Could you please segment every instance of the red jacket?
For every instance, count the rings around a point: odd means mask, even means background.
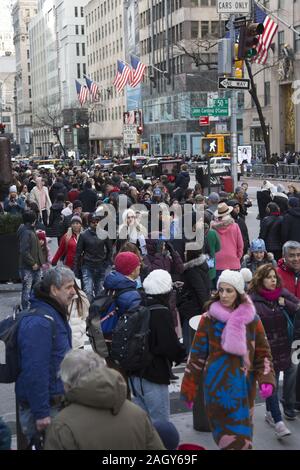
[[[280,259],[278,262],[277,272],[278,274],[281,278],[283,283],[283,287],[287,289],[294,295],[298,298],[300,299],[300,273],[295,273],[295,272],[286,266],[284,259]]]
[[[63,257],[64,258],[63,263],[71,269],[75,268],[74,267],[74,261],[75,257],[78,238],[73,233],[67,244],[66,243],[66,238],[67,234],[65,234],[62,238],[59,245],[58,249],[55,255],[52,260],[52,265],[56,265],[59,260]]]

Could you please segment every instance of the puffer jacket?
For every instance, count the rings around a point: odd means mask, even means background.
[[[259,238],[264,240],[266,247],[267,251],[274,252],[282,249],[281,227],[282,227],[283,217],[275,215],[271,215],[264,218],[261,222],[261,226],[260,231]]]
[[[60,235],[60,225],[63,218],[63,217],[61,213],[64,208],[64,203],[62,202],[54,202],[50,209],[49,224],[48,222],[47,232],[47,236],[50,237],[59,237]]]
[[[282,244],[290,240],[296,241],[300,242],[300,206],[295,208],[289,208],[283,217],[283,222],[281,228],[281,232]]]
[[[175,187],[178,187],[185,190],[186,189],[188,188],[190,180],[190,176],[188,172],[187,171],[183,171],[181,172],[180,172],[176,179],[175,183]]]
[[[300,299],[300,272],[296,273],[287,266],[283,258],[278,261],[278,265],[277,272],[281,279],[283,283],[283,287],[287,289],[294,295],[299,299]]]
[[[244,244],[241,232],[239,227],[229,215],[228,219],[211,223],[211,228],[215,230],[218,234],[220,239],[221,249],[216,254],[216,269],[221,271],[227,269],[236,270],[240,270],[240,261],[243,255]]]
[[[181,322],[203,312],[203,306],[210,296],[210,284],[209,269],[206,262],[207,258],[205,255],[201,255],[201,256],[184,264],[184,273],[183,277],[184,281],[184,286],[183,291],[178,300],[178,309],[180,314]]]
[[[247,254],[244,257],[242,263],[241,268],[247,268],[254,274],[255,272],[259,267],[269,263],[273,265],[274,269],[275,268],[277,267],[277,263],[272,253],[265,253],[265,255],[264,259],[260,262],[256,261],[251,255]]]
[[[291,345],[289,341],[288,332],[287,321],[278,302],[270,302],[257,293],[252,293],[251,297],[256,309],[257,313],[261,319],[269,342],[272,354],[274,367],[275,371],[283,371],[290,367],[291,363]],[[298,299],[290,293],[287,289],[283,288],[281,295],[285,300],[285,310],[290,316],[292,320],[300,315],[300,303]]]
[[[78,349],[83,347],[87,338],[86,333],[86,318],[88,317],[90,304],[86,295],[81,289],[80,294],[82,301],[82,314],[80,317],[77,305],[77,296],[74,298],[68,309],[69,315],[69,322],[72,332],[72,349]]]
[[[113,291],[117,291],[123,289],[133,289],[126,292],[121,293],[117,298],[116,302],[119,309],[119,314],[121,315],[127,310],[137,308],[140,304],[142,299],[140,294],[137,289],[136,282],[132,280],[120,273],[116,271],[112,271],[104,280],[104,288]]]
[[[121,375],[115,370],[104,367],[89,371],[78,381],[77,385],[66,393],[66,406],[53,420],[47,431],[45,445],[45,450],[151,450],[164,450],[164,447],[157,433],[146,414],[142,409],[126,399],[126,384]]]
[[[20,367],[21,370],[17,379],[15,388],[17,399],[21,402],[26,402],[29,406],[35,420],[44,418],[49,416],[50,410],[50,400],[52,396],[60,395],[64,395],[64,388],[61,380],[58,375],[61,363],[65,355],[72,347],[71,330],[67,318],[67,312],[63,311],[61,306],[43,292],[37,290],[35,295],[31,300],[31,308],[40,314],[47,315],[53,318],[55,325],[55,334],[53,338],[53,326],[50,320],[41,315],[32,315],[22,319],[19,326],[17,339],[18,343]]]

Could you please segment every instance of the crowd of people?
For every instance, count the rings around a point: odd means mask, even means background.
[[[126,179],[121,173],[76,167],[61,167],[53,171],[19,167],[14,170],[12,183],[1,211],[23,217],[18,232],[22,289],[21,308],[29,313],[19,322],[18,337],[20,371],[16,383],[16,395],[24,448],[32,445],[37,435],[44,435],[45,449],[131,449],[158,450],[168,448],[166,437],[177,433],[170,421],[170,399],[168,386],[175,378],[172,366],[187,362],[181,388],[181,395],[189,410],[193,408],[202,378],[206,413],[214,439],[220,449],[251,449],[253,445],[253,410],[258,382],[261,397],[266,401],[266,419],[279,439],[291,434],[284,420],[295,420],[300,407],[300,368],[292,361],[294,342],[300,338],[300,194],[294,185],[275,187],[266,180],[257,194],[261,230],[253,241],[248,236],[247,215],[252,203],[247,193],[248,185],[243,182],[232,194],[212,192],[205,198],[200,183],[191,188],[187,165],[183,164],[175,180],[171,183],[166,174],[146,182],[131,173]],[[120,318],[127,312],[139,312],[143,306],[149,310],[148,361],[140,370],[124,370],[113,361],[112,330],[99,330],[102,352],[86,350],[86,321],[95,302],[108,293],[112,293],[115,309],[104,319]],[[193,339],[189,322],[196,315],[202,315]],[[283,394],[279,396],[279,376],[283,371]],[[51,255],[51,244],[57,238],[57,251]],[[178,439],[174,438],[173,449],[178,446]]]

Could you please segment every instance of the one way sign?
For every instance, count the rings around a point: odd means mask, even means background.
[[[245,90],[249,90],[250,86],[250,80],[248,79],[238,79],[231,77],[227,78],[221,77],[219,77],[218,82],[218,88],[221,89],[232,89]]]

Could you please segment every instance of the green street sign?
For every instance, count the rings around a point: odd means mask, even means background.
[[[218,99],[213,99],[213,107],[218,108],[227,108],[228,110],[229,102],[228,98],[216,98]]]
[[[203,107],[199,108],[192,108],[192,116],[196,118],[198,118],[204,116],[211,116],[216,117],[221,116],[225,116],[225,117],[229,115],[228,108],[229,107]]]

